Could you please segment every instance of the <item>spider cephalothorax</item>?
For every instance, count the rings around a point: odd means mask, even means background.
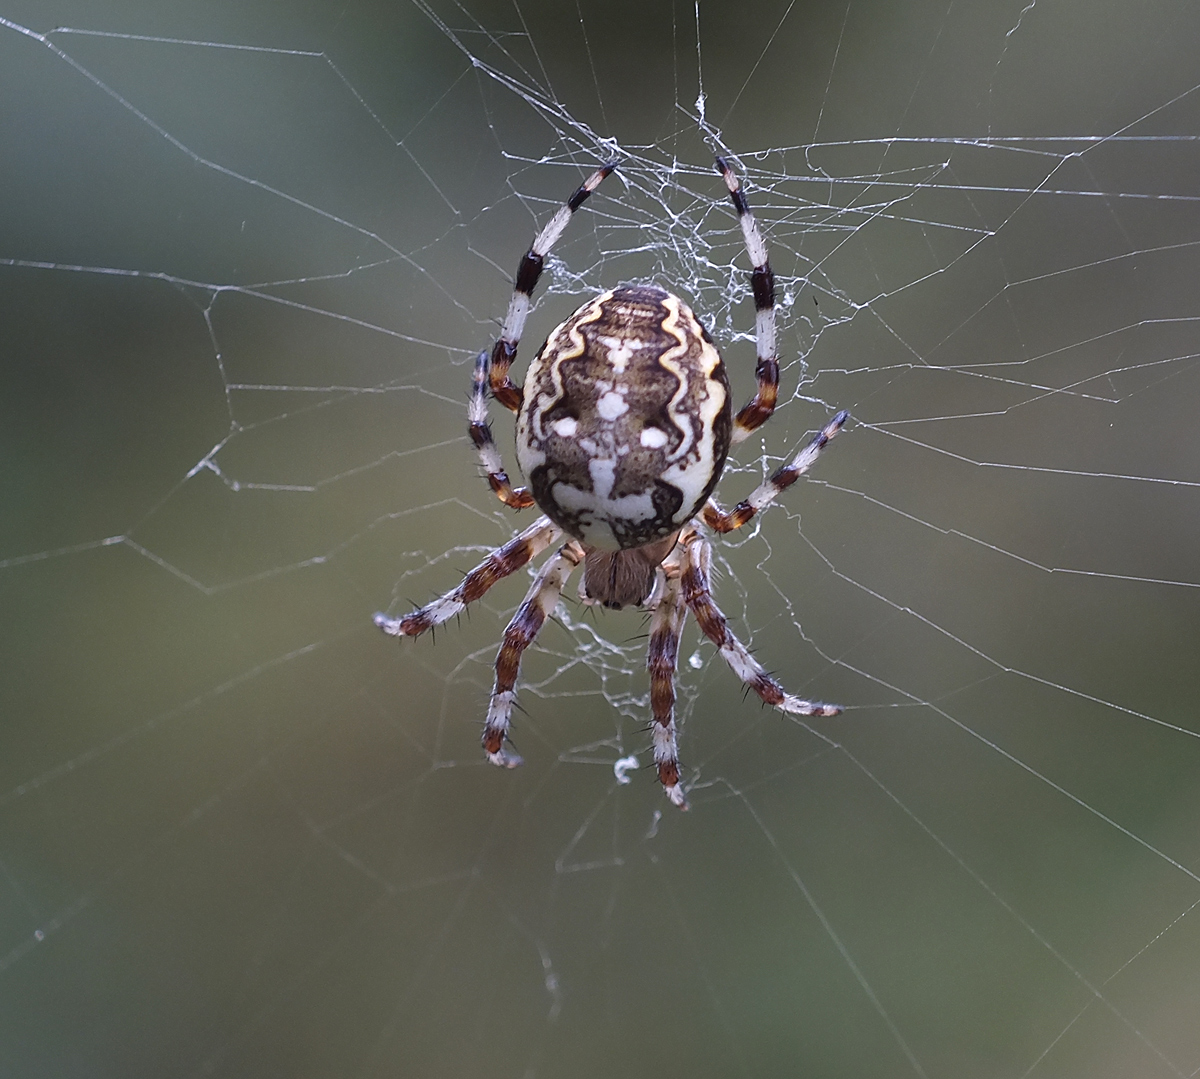
[[[726,369],[710,335],[683,300],[652,284],[625,285],[590,300],[552,332],[530,366],[523,391],[508,378],[545,258],[578,207],[616,166],[607,164],[588,179],[540,232],[518,267],[512,299],[499,340],[476,360],[468,429],[493,490],[506,505],[519,510],[537,504],[545,515],[491,554],[451,592],[400,619],[377,613],[375,623],[392,636],[415,636],[446,621],[564,535],[571,537],[541,569],[505,632],[482,740],[490,762],[512,768],[522,761],[507,745],[520,658],[556,605],[568,575],[583,561],[582,599],[614,608],[640,603],[652,612],[648,661],[654,754],[661,783],[671,802],[686,809],[676,750],[674,683],[680,635],[689,610],[737,675],[767,703],[795,715],[836,715],[841,707],[797,698],[785,692],[738,640],[711,596],[711,548],[696,519],[722,534],[741,527],[807,470],[849,417],[839,411],[804,449],[727,514],[711,497],[731,448],[770,418],[775,406],[780,368],[775,354],[774,279],[760,232],[732,169],[717,157],[752,262],[758,353],[756,395],[733,417]],[[488,394],[517,414],[517,459],[531,487],[513,488],[492,437],[486,411]]]

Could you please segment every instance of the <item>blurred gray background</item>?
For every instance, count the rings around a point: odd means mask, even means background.
[[[83,3],[9,0],[0,13],[0,955],[0,1071],[9,1076],[1174,1076],[1200,1069],[1200,718],[1197,714],[1198,323],[1200,9],[1187,3],[684,3]],[[741,399],[754,388],[747,258],[710,156],[734,153],[780,277],[784,407],[732,461],[718,495],[733,504],[839,407],[855,417],[813,472],[755,527],[718,544],[718,600],[762,661],[794,691],[846,704],[845,715],[804,725],[758,707],[691,625],[680,653],[681,750],[693,811],[671,812],[648,765],[644,622],[636,612],[588,614],[569,598],[526,658],[515,737],[527,765],[512,774],[485,766],[477,746],[497,642],[529,579],[510,579],[435,640],[387,640],[370,623],[443,591],[519,524],[486,490],[463,430],[471,358],[497,332],[517,261],[536,229],[599,159],[622,160],[556,251],[523,345],[526,360],[554,324],[600,287],[649,278],[678,290],[713,327]],[[511,421],[493,406],[498,439],[511,460]],[[621,785],[613,764],[631,754],[644,766]]]

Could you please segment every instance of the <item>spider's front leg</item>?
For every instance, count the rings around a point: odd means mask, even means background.
[[[650,694],[653,723],[652,729],[653,751],[660,783],[670,801],[684,811],[688,808],[680,777],[674,716],[675,684],[680,639],[688,611],[682,592],[679,569],[675,564],[661,578],[664,582],[662,594],[653,609],[647,663],[650,680]]]
[[[680,541],[684,546],[682,585],[684,600],[695,616],[703,632],[715,644],[734,673],[766,703],[786,713],[801,715],[834,716],[843,711],[840,705],[802,699],[788,693],[758,662],[731,630],[725,617],[715,603],[711,593],[711,544],[694,532]]]
[[[722,534],[741,528],[758,513],[764,510],[785,490],[811,468],[824,448],[840,431],[849,418],[849,411],[843,410],[835,414],[810,442],[789,464],[782,466],[731,511],[725,512],[715,499],[710,498],[704,507],[702,513],[705,524]]]
[[[566,544],[542,567],[506,630],[495,664],[495,680],[482,739],[483,747],[490,763],[513,769],[523,763],[522,758],[506,746],[511,714],[515,698],[515,686],[523,653],[532,643],[557,604],[561,591],[573,569],[584,559],[585,553],[581,545],[573,540]]]
[[[470,571],[456,588],[428,604],[400,618],[390,617],[382,612],[375,613],[373,620],[380,629],[392,636],[416,636],[460,614],[468,604],[482,597],[493,585],[522,567],[552,544],[561,534],[561,530],[543,515],[503,546],[493,551],[485,560]]]

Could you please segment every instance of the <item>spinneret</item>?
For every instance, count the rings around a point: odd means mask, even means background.
[[[672,804],[687,809],[677,751],[674,687],[680,638],[689,611],[737,676],[766,703],[789,714],[834,716],[841,707],[792,696],[764,669],[734,634],[711,594],[711,543],[700,533],[699,520],[721,534],[742,527],[808,470],[849,417],[839,411],[800,453],[727,513],[712,497],[730,448],[768,420],[776,407],[779,375],[774,318],[775,283],[761,232],[728,161],[715,159],[738,217],[752,269],[751,286],[756,312],[756,394],[734,417],[725,367],[711,337],[684,300],[653,284],[625,285],[595,297],[554,330],[529,367],[523,390],[509,376],[544,262],[576,210],[616,166],[609,163],[592,174],[540,231],[517,268],[512,299],[498,340],[476,360],[468,412],[468,432],[490,486],[504,504],[519,511],[536,503],[545,514],[469,572],[456,589],[401,618],[376,613],[375,623],[390,636],[416,636],[456,616],[493,585],[526,565],[566,534],[570,537],[542,567],[504,633],[482,739],[488,761],[511,769],[523,762],[510,745],[509,730],[521,657],[553,612],[572,570],[584,564],[581,599],[615,608],[636,603],[652,611],[648,655],[653,755],[661,784]],[[486,409],[488,393],[517,414],[517,456],[530,487],[513,487],[493,437]]]

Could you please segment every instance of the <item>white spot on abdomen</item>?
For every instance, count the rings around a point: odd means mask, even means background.
[[[659,428],[653,427],[645,427],[642,431],[640,437],[640,442],[643,447],[654,449],[661,448],[667,444],[668,440],[667,434]]]
[[[598,500],[607,501],[614,485],[615,461],[610,459],[592,459],[588,464],[594,494]]]
[[[596,406],[597,412],[601,418],[610,422],[615,420],[628,411],[629,405],[620,394],[614,391],[609,391],[601,396],[597,401]]]
[[[581,514],[578,523],[582,540],[594,546],[611,549],[619,546],[610,522],[617,521],[627,524],[648,520],[654,517],[656,512],[650,491],[611,498],[614,476],[615,461],[590,461],[589,468],[593,485],[593,491],[584,491],[562,482],[553,484],[551,496],[556,504],[570,514]]]
[[[572,417],[564,417],[555,421],[551,426],[553,431],[562,437],[569,438],[575,435],[578,425],[576,419]]]
[[[617,375],[624,374],[628,364],[633,354],[633,347],[629,341],[621,338],[601,336],[596,339],[598,343],[608,348],[607,358]]]

